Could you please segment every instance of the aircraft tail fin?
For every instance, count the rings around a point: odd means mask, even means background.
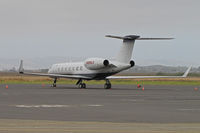
[[[118,39],[122,39],[123,41],[123,45],[122,45],[120,50],[116,58],[117,61],[124,63],[129,63],[131,59],[132,55],[133,48],[134,46],[135,40],[170,40],[175,38],[140,38],[140,36],[136,35],[130,35],[122,37],[120,36],[106,35],[106,37],[114,38]]]
[[[23,63],[23,59],[22,61],[21,59],[19,69],[19,73],[22,74],[24,73]]]

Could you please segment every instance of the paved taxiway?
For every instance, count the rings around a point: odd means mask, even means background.
[[[103,85],[88,85],[88,89],[78,89],[73,85],[60,85],[56,88],[52,88],[49,84],[44,86],[40,85],[9,85],[7,90],[4,85],[0,84],[0,119],[16,119],[39,120],[71,121],[84,121],[91,122],[89,121],[102,122],[120,122],[124,123],[128,122],[157,123],[187,123],[200,122],[200,90],[194,90],[195,86],[188,86],[146,85],[145,84],[143,92],[141,88],[139,89],[134,85],[113,85],[113,89],[109,90],[103,89]]]

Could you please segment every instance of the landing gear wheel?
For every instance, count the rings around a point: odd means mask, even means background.
[[[83,86],[80,84],[79,83],[78,88],[81,88]]]
[[[57,84],[53,83],[52,87],[56,87],[56,85]]]
[[[106,89],[110,89],[111,88],[111,84],[106,84],[108,83],[104,84],[104,88]]]
[[[104,88],[107,89],[111,89],[111,84],[109,80],[107,79],[106,78],[106,83],[104,84]]]
[[[52,86],[52,87],[56,87],[57,78],[55,78],[53,83]]]
[[[86,88],[86,84],[84,83],[80,83],[79,86],[79,88]]]
[[[82,88],[86,88],[86,84],[84,83],[82,83]]]

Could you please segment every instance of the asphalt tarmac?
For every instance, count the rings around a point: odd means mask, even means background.
[[[60,85],[56,88],[53,88],[48,85],[9,84],[6,89],[6,85],[0,84],[0,119],[34,120],[66,121],[91,122],[103,122],[136,123],[200,123],[200,88],[195,89],[195,86],[161,85],[145,85],[144,90],[134,85],[113,85],[113,89],[107,90],[103,89],[103,85],[88,85],[86,89],[79,89],[74,85]]]

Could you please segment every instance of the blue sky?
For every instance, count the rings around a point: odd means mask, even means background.
[[[200,16],[199,18],[200,7],[199,9],[200,1],[196,0],[126,0],[56,0],[0,0],[0,58],[10,58],[21,59],[26,58],[49,57],[59,56],[66,57],[106,57],[113,58],[117,53],[122,42],[118,40],[103,37],[108,34],[121,36],[133,34],[139,35],[142,37],[174,37],[175,39],[171,41],[137,41],[134,48],[133,54],[133,58],[138,65],[154,65],[158,64],[169,65],[189,65],[200,66],[200,58],[199,47],[200,42],[199,38],[200,32]]]

